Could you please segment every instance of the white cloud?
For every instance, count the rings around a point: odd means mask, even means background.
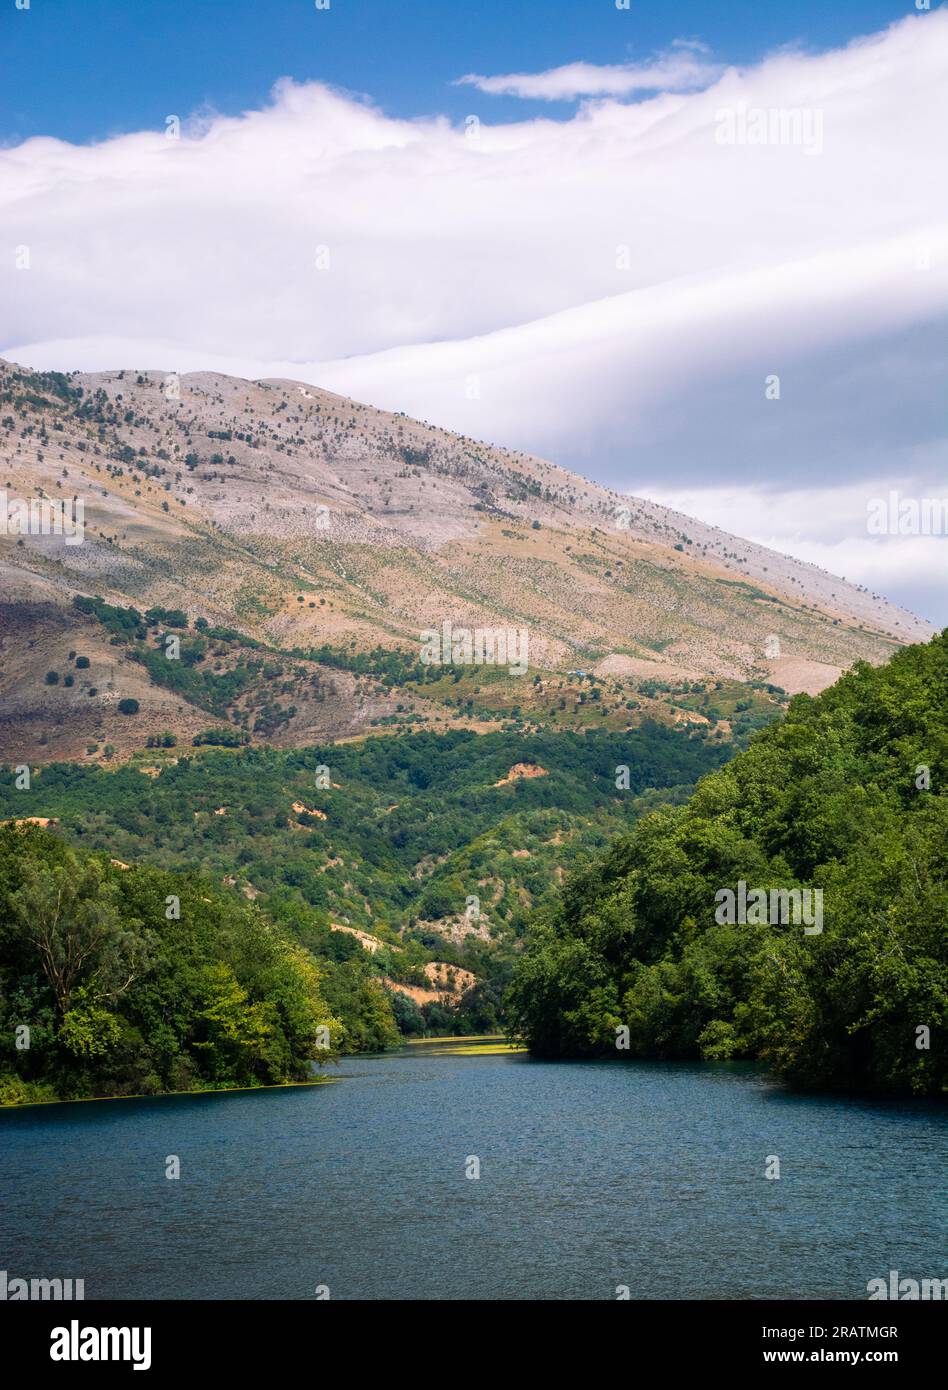
[[[578,97],[629,96],[636,92],[675,91],[691,90],[706,85],[720,75],[721,65],[710,61],[705,45],[679,41],[671,50],[648,62],[639,64],[601,65],[576,62],[541,72],[487,76],[469,74],[457,80],[459,85],[470,85],[487,94],[553,101],[573,100]]]
[[[530,119],[506,124],[392,119],[367,102],[319,84],[279,83],[267,108],[237,117],[204,116],[171,141],[161,128],[82,147],[40,138],[0,152],[0,296],[5,307],[0,353],[37,367],[215,369],[257,376],[296,376],[487,439],[537,451],[622,487],[658,476],[682,486],[704,482],[817,487],[892,472],[926,481],[938,468],[946,436],[940,397],[948,300],[948,184],[943,175],[943,132],[948,126],[948,10],[909,17],[883,33],[819,56],[784,51],[745,71],[729,70],[704,91],[663,92],[631,105],[611,98],[586,104],[569,120]],[[820,154],[795,145],[718,144],[721,111],[819,111],[823,127]],[[764,401],[764,376],[781,376],[781,401]],[[679,50],[667,62],[704,62],[695,50]],[[30,269],[15,269],[17,247],[29,248]]]

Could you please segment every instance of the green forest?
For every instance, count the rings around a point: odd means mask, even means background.
[[[338,922],[376,932],[461,912],[478,879],[492,878],[490,919],[498,930],[522,935],[534,904],[553,894],[557,867],[569,872],[644,811],[667,800],[684,800],[701,775],[724,762],[730,751],[655,724],[625,733],[424,733],[298,750],[150,750],[119,768],[61,763],[34,769],[28,789],[18,788],[14,769],[0,769],[0,818],[55,818],[58,831],[77,844],[165,867],[203,871],[263,895],[271,912],[300,924]],[[545,774],[504,782],[512,768],[521,764]],[[627,788],[617,789],[616,769],[628,767]]]
[[[48,831],[24,824],[1,826],[4,875],[0,880],[0,1069],[7,1098],[145,1093],[201,1086],[262,1084],[308,1075],[307,1037],[282,1021],[281,991],[306,976],[316,1012],[333,1019],[331,1055],[392,1047],[405,1035],[496,1031],[504,1027],[503,996],[534,905],[553,899],[560,876],[593,858],[617,832],[659,803],[684,800],[702,773],[722,763],[727,751],[659,725],[620,734],[418,734],[295,751],[155,748],[119,768],[62,764],[32,769],[28,788],[11,768],[0,772],[0,820],[50,819]],[[58,1003],[47,954],[28,934],[33,901],[60,881],[83,886],[63,898],[61,930],[69,934],[99,915],[112,924],[101,940],[94,986],[78,982],[69,1009]],[[221,1036],[199,1031],[208,970],[222,988],[246,995],[246,1008],[277,1009],[257,1054],[248,1040],[216,1057]],[[456,1006],[433,1000],[420,1007],[381,981],[424,987],[430,961],[473,971],[478,980]],[[484,931],[457,942],[438,930],[441,919],[461,919],[472,894],[482,897]],[[253,973],[253,954],[235,953],[236,942],[279,942],[284,974]],[[156,993],[174,1004],[175,1033],[146,1004]],[[128,988],[116,992],[121,960],[133,947],[138,966]],[[332,930],[339,925],[370,932],[380,945],[370,956],[351,931]],[[17,1049],[15,1031],[24,1024],[31,1028],[31,1048]],[[180,918],[164,919],[168,896],[180,899]],[[505,781],[517,764],[544,774]]]
[[[36,827],[0,826],[0,1081],[0,1103],[256,1086],[311,1079],[312,1061],[328,1061],[346,1045],[346,1033],[322,991],[322,973],[311,956],[250,905],[214,892],[199,876],[174,874],[148,867],[118,867],[105,856],[75,852],[56,836]],[[390,1028],[382,989],[366,979],[360,986],[384,1022]]]
[[[936,1095],[945,1092],[948,1066],[948,632],[926,644],[906,648],[880,669],[860,663],[821,696],[795,696],[785,719],[758,734],[746,750],[702,780],[686,805],[657,809],[615,840],[597,862],[574,875],[559,900],[537,912],[509,996],[511,1023],[538,1056],[757,1059],[797,1085]],[[822,889],[823,931],[808,934],[797,924],[722,923],[717,910],[721,889],[737,890],[739,882],[765,889]]]
[[[623,732],[423,733],[297,750],[154,747],[121,766],[58,764],[33,769],[25,788],[13,768],[0,772],[0,1097],[8,1102],[270,1084],[307,1079],[314,1061],[397,1045],[404,1036],[499,1031],[523,1038],[537,1057],[755,1059],[796,1085],[936,1095],[945,1090],[948,993],[948,633],[926,645],[906,648],[882,668],[860,664],[819,697],[796,696],[785,718],[758,733],[740,753],[657,724]],[[820,931],[788,921],[722,920],[721,893],[752,889],[821,892]],[[416,1003],[393,986],[425,986],[432,961],[477,977],[459,1000]],[[462,929],[473,894],[481,912],[477,932]],[[377,949],[366,951],[355,931],[369,932]]]

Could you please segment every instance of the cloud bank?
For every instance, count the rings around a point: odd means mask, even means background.
[[[944,177],[943,131],[948,127],[948,12],[932,11],[828,54],[778,53],[752,68],[713,73],[710,56],[685,45],[640,68],[573,65],[542,74],[470,79],[474,109],[467,121],[392,119],[363,99],[314,83],[279,82],[265,110],[183,122],[179,139],[160,128],[81,147],[39,138],[0,152],[0,291],[4,305],[0,354],[36,367],[214,369],[256,376],[292,376],[484,438],[544,454],[619,488],[676,487],[703,505],[722,487],[777,499],[804,488],[815,519],[827,486],[850,498],[829,535],[794,527],[793,553],[864,538],[865,501],[882,477],[929,496],[946,475],[943,396],[948,308],[948,182]],[[916,545],[892,568],[877,544],[866,553],[868,584],[947,622],[948,598],[932,595],[930,546]],[[549,99],[589,96],[568,120],[533,118],[495,126],[475,102],[493,90]],[[645,89],[657,94],[633,103],[618,98]]]

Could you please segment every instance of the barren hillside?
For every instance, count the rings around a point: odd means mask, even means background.
[[[0,485],[12,499],[81,499],[85,538],[71,546],[62,535],[0,535],[0,756],[38,759],[132,751],[163,729],[186,741],[211,725],[232,725],[252,740],[293,745],[409,726],[482,728],[512,712],[533,722],[584,720],[594,693],[598,718],[635,722],[646,714],[708,723],[692,695],[741,683],[817,691],[857,658],[883,662],[899,644],[930,637],[930,626],[884,600],[833,576],[641,499],[616,494],[538,458],[515,453],[290,381],[248,381],[202,372],[181,377],[157,370],[61,375],[0,364]],[[423,684],[411,679],[424,629],[454,627],[524,628],[529,636],[529,673],[486,670]],[[185,653],[196,679],[169,681],[148,654],[161,651],[174,610],[186,614]],[[149,617],[130,637],[106,614],[77,610],[76,596],[99,596],[108,609],[130,607]],[[399,653],[400,675],[384,677],[379,653]],[[122,720],[114,708],[131,697],[139,714]]]

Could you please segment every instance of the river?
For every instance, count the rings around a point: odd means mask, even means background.
[[[384,1057],[349,1058],[330,1072],[339,1080],[315,1087],[48,1106],[0,1113],[0,1265],[11,1277],[84,1278],[86,1298],[209,1299],[241,1298],[332,1299],[615,1299],[622,1288],[633,1298],[867,1298],[866,1282],[890,1272],[917,1279],[944,1276],[946,1112],[930,1104],[791,1094],[754,1068],[742,1064],[540,1063],[523,1056],[421,1045]],[[770,1156],[780,1159],[780,1179],[763,1176]],[[180,1160],[180,1179],[165,1177],[170,1155]]]

